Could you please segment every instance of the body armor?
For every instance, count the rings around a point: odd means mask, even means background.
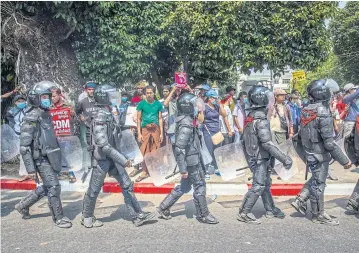
[[[193,124],[193,113],[191,114],[190,109],[187,115],[178,116],[176,120],[175,148],[174,152],[176,161],[178,165],[181,174],[188,173],[188,178],[181,178],[181,184],[175,187],[171,192],[161,203],[158,211],[161,218],[170,219],[170,209],[179,199],[184,194],[189,192],[193,188],[193,199],[196,210],[196,216],[197,220],[204,223],[215,224],[219,222],[210,213],[207,206],[206,195],[205,173],[201,162],[200,141],[198,131]]]
[[[335,144],[333,137],[333,120],[327,107],[322,104],[330,98],[330,93],[323,80],[313,82],[308,87],[308,93],[311,98],[312,103],[303,108],[301,115],[301,127],[300,136],[306,156],[307,166],[311,172],[312,176],[303,188],[292,205],[298,211],[305,215],[307,207],[306,201],[310,199],[312,214],[312,221],[319,224],[338,225],[338,221],[330,217],[324,210],[324,191],[326,186],[325,182],[328,175],[329,163],[331,157],[342,165],[346,165],[349,161],[340,148]]]
[[[100,106],[92,118],[91,127],[91,139],[92,146],[91,148],[93,160],[92,164],[93,170],[88,189],[84,197],[83,204],[82,221],[81,223],[86,227],[99,227],[103,224],[94,217],[94,211],[97,197],[101,190],[107,173],[110,173],[120,184],[126,205],[135,225],[138,226],[154,217],[154,214],[143,212],[133,191],[133,183],[126,172],[125,167],[129,163],[125,156],[116,149],[116,142],[115,138],[120,138],[117,131],[120,128],[115,125],[115,121],[112,114],[107,106]]]

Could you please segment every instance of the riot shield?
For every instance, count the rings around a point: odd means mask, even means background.
[[[21,154],[19,157],[20,159],[20,164],[19,175],[22,176],[28,175],[23,159]]]
[[[292,141],[293,141],[293,145],[298,156],[302,159],[303,163],[306,163],[306,158],[305,151],[300,138],[299,134],[295,134],[297,135],[293,136]]]
[[[15,132],[8,124],[5,124],[1,126],[1,162],[6,162],[14,158],[19,154],[20,148],[20,141],[19,137]]]
[[[288,139],[277,147],[285,154],[291,158],[293,162],[292,167],[288,170],[284,168],[283,164],[277,160],[276,161],[273,169],[277,172],[278,176],[283,180],[288,180],[301,170],[303,168],[305,168],[305,164],[301,158],[298,155],[293,144],[292,139]]]
[[[62,160],[62,171],[72,171],[77,172],[81,170],[83,166],[83,152],[80,140],[77,136],[64,136],[62,137],[58,137],[57,139],[61,150]]]
[[[219,170],[224,181],[228,181],[241,176],[245,176],[245,171],[248,167],[248,165],[243,149],[242,145],[239,143],[233,143],[214,149],[214,154],[217,164]]]
[[[202,160],[204,164],[205,165],[211,164],[210,163],[214,160],[209,152],[204,140],[204,137],[202,131],[198,131],[200,136],[201,142],[201,148],[200,153],[201,151]]]
[[[133,161],[132,165],[140,164],[143,160],[143,156],[140,150],[133,133],[129,130],[124,130],[119,134],[119,138],[117,141],[116,145],[118,149],[124,156]]]
[[[357,157],[357,153],[355,148],[354,137],[351,135],[350,135],[346,137],[343,142],[345,143],[343,144],[345,153],[352,163],[356,166],[358,166],[359,164],[358,158]]]
[[[349,152],[349,154],[346,152],[346,148],[345,147],[347,141],[348,143],[350,136],[349,134],[349,136],[341,138],[335,141],[337,146],[341,149],[345,156],[351,161],[352,161],[351,157],[349,155],[352,155],[352,152]],[[354,149],[354,145],[352,148]],[[353,158],[356,156],[352,157]]]
[[[155,186],[160,186],[164,184],[168,183],[176,179],[180,176],[179,170],[173,153],[172,145],[169,144],[145,155],[144,159],[148,170]]]

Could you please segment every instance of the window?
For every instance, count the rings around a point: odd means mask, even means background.
[[[284,84],[290,84],[290,79],[283,79],[282,82]]]

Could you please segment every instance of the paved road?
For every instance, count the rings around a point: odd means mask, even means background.
[[[236,252],[256,253],[261,252],[291,253],[300,252],[358,252],[359,246],[359,216],[346,215],[344,209],[348,196],[339,196],[327,198],[326,206],[329,213],[338,216],[340,220],[340,226],[334,227],[313,224],[309,219],[293,211],[289,204],[291,199],[284,197],[275,199],[279,206],[288,216],[283,220],[274,219],[270,221],[263,216],[264,212],[261,201],[255,206],[254,213],[257,217],[262,217],[263,223],[259,225],[250,225],[241,223],[236,220],[236,216],[240,202],[237,198],[233,197],[220,196],[209,205],[211,211],[221,222],[217,225],[200,224],[193,218],[194,207],[189,195],[185,196],[178,205],[174,207],[173,219],[169,221],[155,220],[150,224],[135,228],[132,224],[125,208],[121,194],[101,194],[97,203],[96,216],[106,224],[102,227],[97,229],[86,229],[79,224],[80,215],[82,204],[83,193],[63,193],[64,210],[67,215],[74,223],[73,228],[66,230],[60,229],[52,225],[50,215],[47,208],[46,199],[42,200],[31,209],[32,219],[23,221],[14,209],[14,205],[28,192],[16,191],[2,191],[1,202],[1,252],[41,252],[134,252],[139,253],[146,252],[215,252],[219,253]],[[138,195],[141,205],[147,210],[154,211],[164,195]]]

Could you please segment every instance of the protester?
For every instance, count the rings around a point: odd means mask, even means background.
[[[76,115],[79,115],[81,122],[80,128],[81,134],[80,138],[82,147],[83,149],[83,164],[86,164],[86,162],[89,158],[87,147],[90,145],[90,135],[91,117],[92,115],[97,109],[93,95],[94,95],[94,90],[96,86],[96,82],[94,81],[89,81],[85,84],[85,88],[87,96],[83,96],[82,100],[79,100],[76,108]]]
[[[163,130],[164,136],[161,146],[164,146],[169,143],[168,128],[168,106],[164,106],[164,103],[167,98],[168,96],[169,98],[170,90],[170,86],[168,85],[164,85],[162,91],[163,97],[160,101],[164,108],[162,112],[163,124]]]
[[[202,130],[206,146],[213,159],[212,165],[218,175],[218,167],[214,155],[214,149],[221,146],[221,143],[215,144],[212,141],[212,136],[217,134],[221,131],[219,116],[225,117],[227,116],[222,104],[218,104],[218,94],[215,90],[211,89],[206,93],[207,101],[206,106],[205,104],[204,119],[203,126]]]
[[[125,92],[122,92],[121,95],[121,103],[118,107],[119,119],[120,125],[122,130],[129,129],[129,127],[127,126],[125,126],[127,111],[127,110],[131,103],[129,100],[129,94]]]
[[[4,94],[2,95],[1,96],[0,103],[2,100],[2,99],[10,97],[10,96],[15,94],[15,93],[21,89],[21,87],[18,87],[16,88],[12,91]]]
[[[165,100],[163,104],[164,108],[168,108],[168,112],[167,121],[168,127],[167,134],[170,141],[173,144],[175,140],[175,125],[176,127],[175,120],[176,118],[178,113],[177,108],[177,100],[181,92],[180,88],[179,90],[175,85],[172,85],[172,88],[169,94]]]
[[[144,157],[146,153],[154,151],[159,148],[163,138],[163,126],[162,113],[163,107],[161,103],[155,99],[155,87],[151,86],[144,87],[144,92],[146,95],[146,99],[140,102],[137,107],[137,123],[138,139],[141,144],[140,149]],[[143,162],[143,169],[142,173],[136,180],[137,183],[149,177],[150,176],[147,169],[145,162]]]
[[[142,99],[143,101],[143,95],[146,95],[142,93],[144,92],[143,91],[146,86],[146,84],[147,84],[145,80],[141,80],[143,81],[138,82],[136,86],[136,92],[134,96],[131,101],[131,104],[135,106],[137,106],[137,104],[141,102]]]
[[[200,91],[199,92],[198,97],[202,98],[203,101],[205,101],[206,97],[205,95],[207,91],[208,92],[211,89],[209,85],[205,84],[201,85],[198,87]]]
[[[10,108],[9,109],[6,114],[6,117],[9,123],[9,125],[20,138],[21,131],[20,133],[20,130],[21,124],[26,113],[27,107],[26,97],[23,95],[17,95],[13,100],[13,102],[14,106]],[[19,181],[21,182],[26,180],[33,179],[36,177],[32,175],[24,175]],[[20,175],[22,175],[22,173],[20,170]]]
[[[285,104],[285,96],[288,94],[284,90],[276,88],[274,92],[275,98],[275,105],[271,108],[269,108],[268,119],[270,120],[271,128],[272,132],[274,133],[274,137],[275,141],[279,144],[283,143],[287,138],[293,137],[293,125],[292,118],[289,106]]]
[[[226,96],[230,101],[229,108],[230,106],[230,110],[232,113],[235,107],[235,102],[233,98],[234,98],[236,90],[234,87],[230,86],[226,87],[226,94],[227,92]]]
[[[358,101],[359,93],[359,89],[352,84],[353,83],[349,83],[344,86],[345,95],[342,102],[350,107],[347,110],[347,114],[344,120],[344,124],[343,137],[345,137],[349,135],[352,131],[354,127],[356,119],[359,113],[359,99]]]
[[[69,108],[71,113],[71,123],[73,124],[70,124],[72,135],[74,132],[74,128],[76,119],[76,115],[74,109],[70,106],[65,103],[65,100],[62,93],[60,89],[56,87],[51,88],[52,96],[52,103],[50,109],[62,109]],[[60,180],[66,178],[68,178],[70,183],[74,183],[76,182],[76,178],[74,173],[71,169],[67,172],[63,171],[64,172],[60,172],[59,179]],[[68,165],[67,164],[63,164],[63,166],[67,167]]]
[[[247,92],[243,91],[241,91],[238,96],[237,103],[233,111],[233,115],[235,128],[235,142],[239,140],[240,136],[243,132],[244,121],[246,117],[246,113],[245,110],[248,104]]]
[[[300,109],[302,107],[302,103],[301,96],[298,90],[296,89],[295,88],[292,92],[292,94],[293,94],[298,97],[297,103]]]
[[[288,105],[291,111],[292,120],[293,124],[293,132],[294,134],[298,133],[299,128],[300,124],[300,116],[301,110],[298,104],[298,101],[299,97],[294,93],[292,93],[289,97]]]
[[[15,132],[19,137],[20,133],[20,126],[23,120],[27,107],[26,97],[22,95],[17,95],[13,100],[13,102],[14,106],[10,108],[9,109],[6,114],[6,117],[8,121],[10,126]]]
[[[233,100],[232,97],[227,95],[221,102],[226,113],[226,117],[220,116],[221,131],[224,137],[224,142],[223,140],[222,145],[226,145],[234,142],[234,123],[232,114],[230,108]]]

